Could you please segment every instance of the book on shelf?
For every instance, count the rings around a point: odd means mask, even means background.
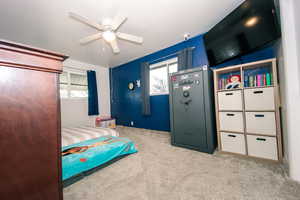
[[[245,75],[244,80],[244,86],[247,87],[258,87],[271,86],[272,84],[272,74],[270,73],[266,73],[264,74],[250,75]]]
[[[245,76],[244,79],[244,85],[245,87],[249,87],[249,76]]]
[[[250,76],[249,79],[249,83],[248,87],[253,87],[254,85],[253,83],[254,79],[253,81],[253,76]]]
[[[266,83],[269,87],[271,84],[271,75],[272,74],[268,73],[266,75]]]
[[[261,75],[259,74],[255,77],[257,77],[257,84],[256,85],[257,87],[261,87],[262,86],[261,81]]]

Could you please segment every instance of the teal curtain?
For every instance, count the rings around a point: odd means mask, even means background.
[[[99,115],[98,97],[97,86],[96,72],[94,71],[87,71],[88,89],[88,115],[90,116],[95,115]]]

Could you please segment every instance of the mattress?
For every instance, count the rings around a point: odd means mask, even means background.
[[[79,174],[95,168],[109,162],[110,161],[119,157],[137,152],[135,145],[130,139],[111,136],[103,136],[97,138],[66,146],[62,148],[62,177],[64,181],[78,175]]]
[[[116,130],[108,128],[96,128],[85,126],[79,126],[81,127],[62,128],[62,147],[67,146],[89,140],[97,138],[104,136],[113,136],[117,137],[120,135],[119,134]]]

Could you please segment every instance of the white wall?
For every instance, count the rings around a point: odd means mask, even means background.
[[[300,36],[299,32],[300,28],[300,22],[298,21],[300,16],[299,10],[300,8],[300,4],[299,0],[280,0],[282,29],[282,40],[284,60],[283,73],[285,83],[281,90],[285,100],[286,124],[286,130],[285,130],[288,147],[287,148],[289,168],[290,177],[295,180],[300,182],[300,64],[300,56],[299,52],[300,48]]]
[[[283,141],[284,161],[285,164],[288,164],[288,139],[287,134],[288,136],[287,129],[287,105],[286,96],[284,93],[285,88],[287,87],[286,83],[285,74],[284,60],[282,44],[282,40],[279,40],[276,45],[277,52],[276,55],[278,68],[278,72],[279,84],[281,90],[280,94],[281,92],[281,118],[282,124],[281,122],[282,129]]]
[[[299,19],[300,15],[299,11],[300,7],[300,1],[298,0],[294,0],[294,5],[295,3],[294,7],[295,21],[296,31],[296,35],[297,49],[298,47],[297,51],[298,61],[300,65],[300,21]],[[299,77],[300,75],[300,69],[298,71],[299,73]],[[300,85],[300,81],[299,79],[299,83]]]
[[[70,70],[77,70],[75,68],[83,70],[96,70],[97,83],[98,95],[99,108],[100,116],[111,116],[110,105],[110,96],[109,73],[109,69],[104,67],[97,66],[70,59],[68,59],[63,63],[64,69],[73,68]],[[88,117],[88,103],[87,99],[61,99],[61,121],[63,127],[83,125],[88,125],[93,123],[95,117]]]

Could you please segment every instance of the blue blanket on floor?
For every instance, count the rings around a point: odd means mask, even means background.
[[[123,155],[130,154],[138,152],[137,151],[133,142],[126,138],[117,137],[109,136],[105,136],[90,140],[63,147],[62,150],[62,176],[63,180],[65,180],[83,172],[84,172],[99,166],[113,159]]]

